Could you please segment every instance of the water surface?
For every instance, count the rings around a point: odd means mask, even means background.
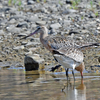
[[[82,82],[80,75],[80,74],[75,73],[76,79],[75,84],[72,77],[70,74],[70,80],[68,83],[65,76],[65,73],[61,73],[47,74],[43,71],[39,72],[37,71],[25,72],[25,70],[23,69],[1,69],[0,72],[0,100],[100,100],[100,78],[99,74],[93,73],[89,74],[89,73],[84,74],[84,79]],[[65,88],[63,91],[61,90],[64,88]]]

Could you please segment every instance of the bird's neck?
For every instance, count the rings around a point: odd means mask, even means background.
[[[45,39],[48,35],[48,33],[44,31],[41,31],[40,36],[40,40],[42,43],[46,40]]]

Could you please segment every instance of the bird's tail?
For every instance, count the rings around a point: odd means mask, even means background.
[[[86,44],[85,44],[79,47],[79,49],[82,49],[88,47],[96,46],[100,46],[100,43],[88,43]]]

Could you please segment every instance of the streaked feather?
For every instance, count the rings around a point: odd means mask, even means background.
[[[71,59],[72,59],[78,62],[83,62],[84,57],[82,52],[76,48],[70,46],[68,47],[63,47],[57,50],[53,50],[53,52],[54,54],[63,55],[65,58],[68,57]]]

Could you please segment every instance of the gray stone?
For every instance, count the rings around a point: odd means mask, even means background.
[[[13,24],[17,22],[16,21],[15,19],[11,19],[9,22],[9,24]]]
[[[17,35],[18,37],[27,36],[27,34],[25,33],[21,33]]]
[[[8,25],[6,28],[8,32],[17,33],[19,33],[23,30],[19,28],[18,28],[13,25]]]
[[[26,45],[28,43],[26,41],[22,41],[21,44],[22,45]]]
[[[18,12],[16,8],[11,8],[9,11],[10,14],[12,15],[16,15]]]
[[[63,14],[75,13],[79,12],[78,11],[73,9],[67,9],[63,11]]]
[[[10,68],[11,65],[10,64],[5,62],[4,64],[4,62],[0,62],[0,68],[5,69]]]
[[[96,21],[100,23],[100,19],[97,18]]]
[[[69,26],[71,23],[72,22],[68,20],[64,20],[64,26]]]
[[[36,21],[36,24],[39,25],[46,25],[46,21]]]
[[[39,42],[30,42],[25,45],[27,47],[31,47],[36,46],[36,47],[41,43]]]
[[[57,29],[63,27],[58,23],[54,23],[56,24],[51,24],[50,27],[54,29]]]
[[[3,43],[5,41],[0,41],[0,43]]]
[[[15,67],[23,67],[22,64],[17,63],[16,65],[15,63]]]
[[[27,0],[27,4],[30,5],[36,3],[32,0]]]
[[[17,27],[22,28],[28,28],[29,27],[27,22],[22,22],[18,24]]]
[[[3,30],[0,30],[0,36],[5,35]]]
[[[25,49],[24,48],[23,44],[22,46],[18,46],[13,48],[15,50]]]
[[[29,20],[31,22],[35,22],[40,20],[37,15],[35,16],[29,16],[31,17],[26,20]]]

